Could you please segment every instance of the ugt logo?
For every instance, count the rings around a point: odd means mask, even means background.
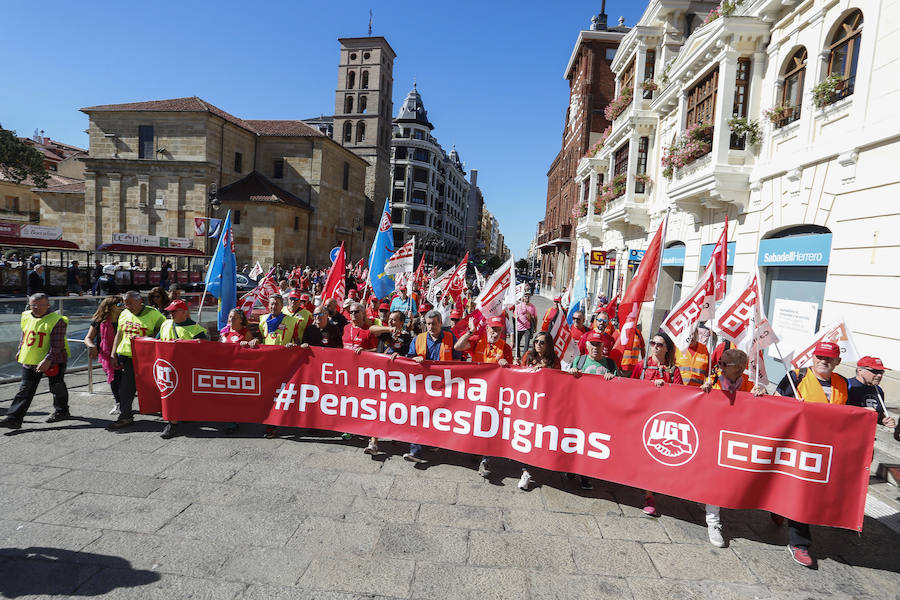
[[[174,392],[178,384],[178,375],[176,370],[172,364],[164,359],[158,358],[153,365],[153,373],[154,381],[160,392],[160,399],[166,398]]]
[[[645,448],[650,456],[659,463],[668,466],[679,466],[687,463],[695,456],[699,445],[699,439],[697,431],[693,424],[685,417],[678,413],[670,411],[662,411],[651,416],[645,424],[643,431],[643,440]]]

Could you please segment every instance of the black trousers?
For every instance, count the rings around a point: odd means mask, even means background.
[[[121,356],[117,356],[119,364],[123,367],[122,371],[121,380],[119,384],[119,394],[120,419],[128,419],[133,418],[133,402],[136,395],[136,385],[135,380],[134,365],[131,357]]]
[[[7,417],[22,422],[32,402],[39,383],[44,374],[32,368],[22,365],[22,378],[19,390],[7,411]],[[49,383],[49,388],[53,398],[53,405],[56,412],[69,413],[68,392],[64,379],[66,364],[59,364],[59,371],[56,375],[48,377]]]
[[[808,524],[798,522],[788,519],[788,538],[790,546],[808,547],[811,543],[811,535],[809,523]]]

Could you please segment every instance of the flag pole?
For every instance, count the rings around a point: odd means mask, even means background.
[[[800,401],[804,400],[800,395],[791,375],[791,369],[788,369],[789,365],[786,364],[782,354],[779,347],[777,343],[773,343],[774,346],[778,354],[780,360],[782,364],[786,370],[786,375],[796,398]]]
[[[659,261],[657,268],[657,276],[654,291],[654,296],[651,313],[651,329],[655,313],[657,302],[662,269],[662,257],[667,235],[668,220],[671,208],[667,208],[664,220],[662,236],[660,240]],[[652,338],[654,334],[652,332],[645,337],[645,340],[648,345],[644,350],[648,353],[645,355],[649,356],[649,342]],[[626,270],[627,268],[627,261],[626,263]]]

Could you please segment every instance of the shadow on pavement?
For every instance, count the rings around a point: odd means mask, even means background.
[[[56,548],[42,547],[23,548],[0,548],[0,555],[7,560],[1,565],[4,576],[0,578],[0,597],[13,598],[24,596],[64,595],[81,596],[92,596],[105,594],[117,588],[134,588],[158,581],[161,577],[157,572],[133,569],[130,562],[119,557],[78,552]],[[137,591],[134,597],[140,596]]]

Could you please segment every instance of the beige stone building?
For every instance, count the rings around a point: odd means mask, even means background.
[[[89,116],[90,154],[85,160],[85,191],[83,211],[66,219],[83,222],[82,239],[72,239],[85,248],[110,243],[116,233],[191,240],[194,250],[207,255],[210,246],[205,237],[194,237],[195,218],[224,218],[227,208],[234,211],[235,248],[239,264],[260,261],[264,266],[275,262],[326,265],[330,249],[344,241],[353,254],[361,255],[363,229],[350,226],[355,220],[361,223],[364,215],[366,161],[301,121],[240,119],[196,97],[96,106],[80,109]],[[209,199],[215,189],[218,208]]]

